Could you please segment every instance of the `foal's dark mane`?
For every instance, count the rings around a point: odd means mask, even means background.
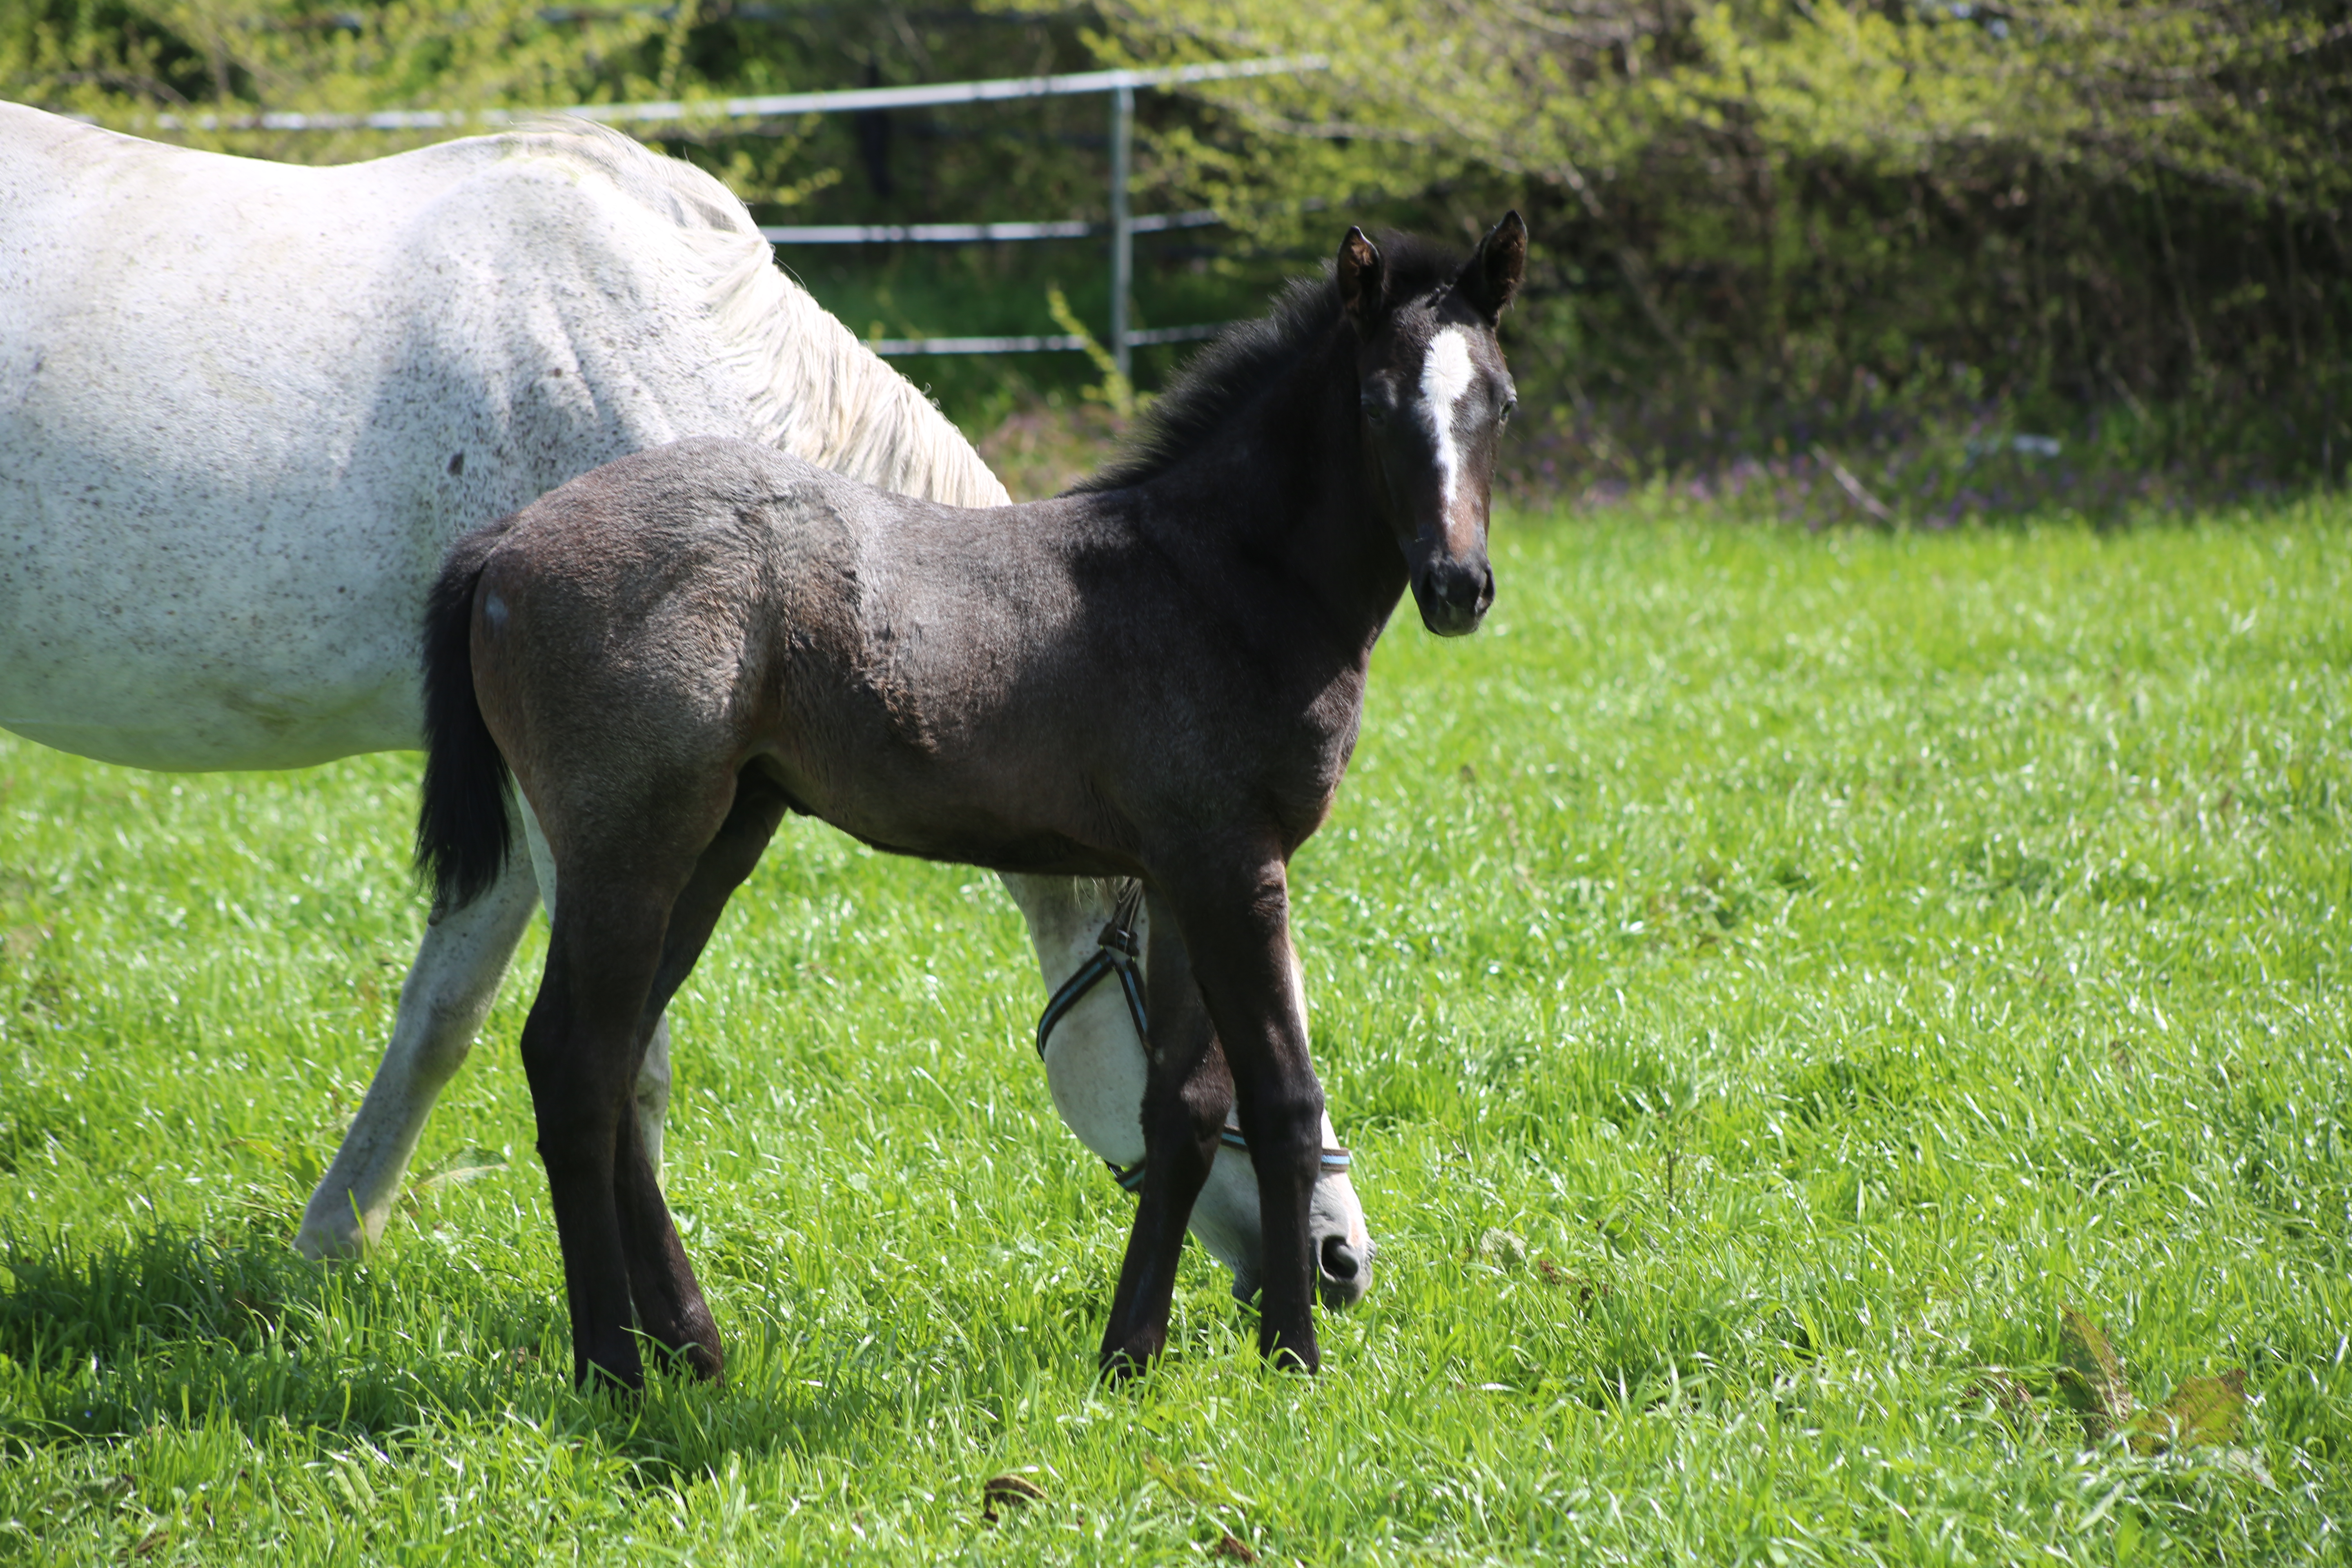
[[[1067,494],[1103,492],[1143,483],[1160,475],[1213,438],[1228,419],[1280,380],[1284,372],[1322,344],[1339,320],[1342,306],[1329,262],[1320,277],[1290,281],[1268,315],[1230,327],[1191,360],[1145,411],[1120,453],[1100,472],[1072,486]],[[1465,263],[1460,252],[1419,236],[1386,232],[1379,237],[1388,299],[1396,302],[1450,287]]]

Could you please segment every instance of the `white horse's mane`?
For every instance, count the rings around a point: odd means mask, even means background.
[[[965,506],[1005,505],[1008,494],[956,427],[909,382],[890,368],[782,269],[741,201],[710,174],[590,121],[558,118],[499,138],[517,153],[556,158],[598,174],[617,191],[674,224],[715,329],[730,347],[724,358],[751,391],[752,437],[879,488]]]

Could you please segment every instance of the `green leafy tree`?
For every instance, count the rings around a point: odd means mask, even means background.
[[[2142,412],[2160,399],[2274,408],[2282,395],[2309,405],[2291,439],[2305,465],[2344,451],[2341,336],[2351,264],[2341,226],[2352,132],[2344,73],[2352,14],[2343,3],[2112,0],[1110,0],[1102,47],[1138,62],[1310,52],[1328,57],[1327,71],[1217,87],[1234,131],[1163,140],[1170,176],[1262,226],[1323,200],[1378,203],[1465,230],[1502,199],[1528,207],[1550,270],[1531,291],[1519,337],[1588,411],[1587,392],[1616,401],[1618,427],[1648,423],[1658,447],[1694,448],[1722,422],[1728,438],[1753,442],[1758,409],[1781,426],[1865,416],[1897,387],[2006,395],[2038,419],[2114,402]]]
[[[339,162],[463,132],[462,129],[329,132],[269,129],[267,115],[350,116],[388,110],[428,108],[465,110],[573,102],[640,83],[634,67],[660,35],[661,19],[649,9],[592,13],[554,11],[535,0],[350,0],[330,8],[304,0],[36,0],[0,17],[0,89],[14,98],[127,130],[218,149],[303,162]]]
[[[2352,381],[2345,371],[2352,260],[2344,212],[2352,178],[2351,0],[1173,0],[833,5],[724,0],[577,7],[542,0],[32,0],[0,10],[0,93],[149,134],[262,156],[323,162],[377,155],[467,128],[316,132],[272,128],[265,117],[711,97],[1281,54],[1327,56],[1328,68],[1139,97],[1139,209],[1212,205],[1232,220],[1214,258],[1177,238],[1150,242],[1139,289],[1147,324],[1214,320],[1253,310],[1272,276],[1328,254],[1341,218],[1469,234],[1514,204],[1536,228],[1536,273],[1511,325],[1517,356],[1571,468],[1626,474],[1840,444],[1896,449],[1931,425],[2079,429],[2139,461],[2189,461],[2218,474],[2340,469],[2352,447]],[[698,118],[630,128],[713,170],[770,221],[877,222],[1105,216],[1105,104],[1094,98],[761,121]],[[1079,320],[1105,319],[1098,240],[1045,245],[795,252],[786,261],[863,332],[1045,331],[1054,285]],[[1056,364],[939,361],[921,371],[967,417],[1003,409],[1003,391]],[[1150,353],[1140,369],[1148,386],[1174,356]]]

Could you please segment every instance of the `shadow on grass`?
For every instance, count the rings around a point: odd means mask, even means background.
[[[258,1440],[296,1435],[326,1451],[362,1437],[387,1448],[426,1443],[455,1426],[521,1422],[551,1441],[589,1444],[620,1460],[649,1485],[703,1471],[731,1455],[782,1450],[856,1459],[909,1403],[941,1396],[942,1347],[906,1344],[887,1332],[852,1337],[836,1329],[788,1336],[771,1321],[732,1337],[729,1384],[719,1389],[659,1376],[637,1401],[572,1391],[568,1327],[556,1300],[435,1260],[404,1256],[399,1267],[310,1265],[273,1239],[210,1237],[163,1230],[97,1249],[78,1249],[65,1236],[0,1235],[0,1444],[19,1448],[118,1440],[142,1432],[228,1425]]]

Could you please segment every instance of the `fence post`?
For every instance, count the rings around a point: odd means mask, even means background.
[[[1132,85],[1122,81],[1112,91],[1110,196],[1112,237],[1111,252],[1110,345],[1119,376],[1128,377],[1130,371],[1129,306],[1132,269],[1132,223],[1129,206],[1129,159],[1134,94]]]

